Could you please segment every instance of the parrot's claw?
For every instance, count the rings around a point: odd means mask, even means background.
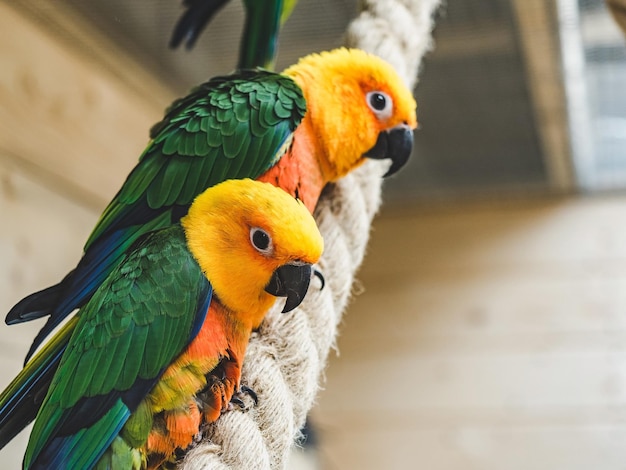
[[[239,389],[239,393],[244,393],[254,400],[254,406],[258,405],[259,403],[259,398],[254,390],[253,390],[245,385],[242,385]]]
[[[313,270],[313,275],[319,278],[321,282],[321,285],[320,290],[323,290],[325,286],[325,279],[321,271],[315,268]]]
[[[258,404],[258,397],[255,391],[249,387],[242,385],[240,388],[240,392],[238,393],[244,393],[248,395],[253,399],[255,406],[259,405]]]
[[[258,397],[255,391],[250,388],[246,386],[242,385],[239,391],[234,394],[231,398],[229,405],[229,410],[238,409],[241,411],[247,411],[253,407],[258,405]],[[254,404],[250,403],[250,398],[254,403]]]
[[[242,411],[243,411],[247,410],[245,404],[242,399],[236,396],[233,396],[230,402],[228,407],[229,411],[231,411],[237,408]]]

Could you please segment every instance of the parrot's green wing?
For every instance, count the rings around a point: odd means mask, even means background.
[[[72,468],[91,468],[106,450],[129,417],[156,382],[164,370],[184,349],[198,332],[206,314],[211,296],[211,287],[187,248],[181,226],[176,226],[147,235],[110,275],[85,306],[38,415],[25,456],[25,468],[59,469]]]
[[[168,110],[165,118],[152,128],[151,135],[153,139],[119,192],[104,212],[86,245],[86,251],[102,234],[130,225],[136,225],[141,214],[180,206],[187,208],[194,198],[205,189],[227,179],[256,178],[276,163],[285,151],[294,131],[304,116],[306,105],[300,88],[289,77],[261,70],[242,71],[235,75],[215,78],[193,90],[191,94],[175,102]]]

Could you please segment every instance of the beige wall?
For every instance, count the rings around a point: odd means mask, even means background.
[[[14,303],[27,293],[58,281],[60,275],[71,267],[81,250],[81,244],[95,220],[97,215],[43,185],[29,173],[20,169],[8,162],[0,151],[0,211],[3,221],[0,231],[0,258],[2,262],[0,272],[0,310],[3,316]],[[32,322],[27,324],[10,327],[0,324],[0,387],[4,388],[19,371],[29,345],[42,323]],[[28,433],[23,433],[0,452],[0,467],[8,469],[19,469],[27,440]]]

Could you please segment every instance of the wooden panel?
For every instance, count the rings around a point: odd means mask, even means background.
[[[73,192],[77,198],[100,209],[118,189],[122,178],[136,162],[148,139],[148,128],[160,118],[171,97],[164,88],[154,85],[155,81],[133,68],[125,73],[134,75],[132,80],[111,67],[104,67],[95,54],[98,49],[69,48],[67,38],[61,39],[8,3],[0,3],[0,56],[3,62],[0,70],[0,147],[5,157],[22,160],[57,179],[64,192]],[[71,33],[78,34],[83,28],[76,31],[61,31],[80,45],[87,40],[87,36],[72,37]],[[114,61],[117,56],[121,62],[125,55],[111,46],[107,48]],[[135,82],[145,77],[145,89],[139,94]],[[45,13],[53,14],[55,7]]]
[[[624,426],[594,425],[573,427],[556,425],[538,428],[534,426],[509,427],[505,426],[461,426],[421,428],[397,428],[393,423],[379,423],[381,427],[372,429],[356,426],[332,433],[333,445],[323,451],[324,469],[332,470],[357,468],[362,469],[400,469],[529,470],[611,469],[621,469],[626,455],[623,444],[626,434]]]
[[[388,217],[378,220],[361,278],[365,292],[356,299],[347,315],[339,342],[340,357],[332,360],[327,375],[328,381],[315,414],[322,441],[324,468],[529,469],[621,469],[626,455],[626,412],[626,247],[623,242],[626,237],[626,199],[619,197],[484,206],[474,205],[427,211],[407,217]]]
[[[569,191],[576,187],[569,148],[568,125],[558,39],[558,26],[555,18],[554,3],[543,0],[514,0],[512,4],[514,8],[527,73],[530,96],[532,102],[537,131],[539,135],[548,173],[552,187],[562,192]]]
[[[0,312],[4,315],[12,305],[26,294],[57,282],[76,262],[82,250],[82,245],[97,217],[96,213],[43,187],[26,173],[5,162],[0,152],[0,211],[3,221],[0,231],[0,257],[2,264],[0,271]],[[2,390],[20,370],[23,358],[34,336],[43,323],[38,321],[9,327],[2,322],[0,326],[0,386]],[[4,469],[19,469],[29,433],[22,433],[19,438],[0,451],[0,460]]]

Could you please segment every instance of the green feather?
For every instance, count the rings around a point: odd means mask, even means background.
[[[194,144],[195,142],[194,151],[196,156],[206,157],[209,152],[210,148],[207,142],[205,135],[199,132],[197,132],[194,137]]]
[[[223,180],[228,179],[227,175],[229,174],[229,168],[230,170],[232,159],[222,158],[214,163],[213,167],[212,172],[216,178]]]
[[[253,109],[251,113],[250,120],[250,129],[252,137],[261,138],[267,133],[269,128],[263,124],[262,118],[261,116],[261,112]]]
[[[165,139],[162,151],[164,155],[172,155],[178,152],[184,135],[181,130],[177,130]]]
[[[225,140],[224,145],[224,154],[227,158],[234,159],[240,154],[244,144],[248,140],[247,138],[249,134],[249,129],[246,123],[239,122],[235,128],[233,134],[230,138]]]
[[[199,131],[200,131],[200,119],[198,119],[196,115],[192,118],[188,120],[182,127],[189,133],[195,133]]]
[[[194,165],[186,164],[180,160],[175,161],[165,170],[164,179],[167,185],[163,190],[167,197],[164,205],[170,206],[176,203],[184,186],[186,183],[188,174]],[[195,141],[190,141],[192,146],[195,145]]]
[[[142,402],[131,416],[122,429],[121,435],[125,441],[133,447],[138,448],[144,445],[147,440],[147,437],[152,428],[153,418],[148,401],[142,401]]]

